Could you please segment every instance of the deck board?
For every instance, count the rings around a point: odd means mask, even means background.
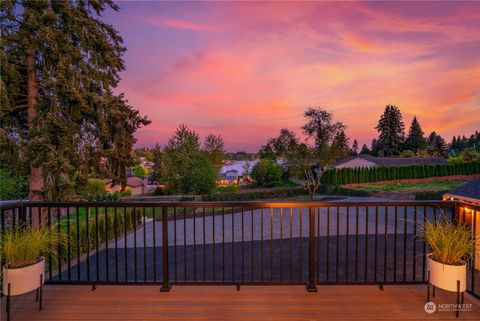
[[[49,285],[44,287],[44,311],[38,311],[34,293],[13,298],[12,321],[55,320],[193,320],[455,320],[454,312],[437,312],[428,315],[424,310],[425,286],[417,285],[399,285],[385,286],[383,292],[377,286],[357,285],[333,285],[319,286],[319,293],[308,293],[303,286],[242,286],[240,291],[236,291],[235,286],[174,286],[170,293],[161,293],[157,286],[100,286],[93,292],[89,286],[71,285]],[[480,301],[466,294],[464,303],[472,303],[473,307],[471,312],[462,312],[460,320],[480,320]],[[455,303],[455,294],[441,291],[437,291],[436,303]],[[5,298],[3,298],[1,320],[5,320]]]

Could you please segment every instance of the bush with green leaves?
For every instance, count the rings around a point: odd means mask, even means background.
[[[83,218],[77,223],[74,215],[70,214],[71,221],[67,230],[68,239],[70,240],[70,259],[77,257],[78,251],[76,240],[79,239],[79,244],[80,253],[84,253],[95,248],[97,243],[97,234],[99,245],[107,240],[115,237],[115,235],[120,236],[133,230],[142,223],[143,215],[140,209],[134,210],[130,208],[123,209],[119,208],[115,211],[107,211],[106,215],[104,209],[93,210],[87,213],[87,218]],[[68,244],[61,244],[60,249],[61,257],[68,257]],[[87,228],[86,219],[88,219],[88,230]]]
[[[417,191],[415,194],[415,200],[441,200],[443,199],[443,195],[447,193],[449,191],[447,190],[442,190],[438,191]]]
[[[24,199],[28,197],[28,180],[26,176],[16,176],[11,173],[8,169],[0,167],[0,200],[19,200]]]
[[[245,192],[218,192],[207,195],[203,195],[201,199],[203,201],[249,201],[267,199],[277,198],[290,197],[307,194],[303,187],[299,186],[294,187],[280,187],[268,189],[264,189],[258,190],[253,189]]]
[[[87,183],[80,192],[80,195],[85,199],[89,201],[96,201],[103,200],[107,196],[107,192],[105,188],[105,184],[102,180],[98,179],[89,179]]]
[[[276,164],[274,160],[268,159],[263,159],[256,163],[252,170],[251,176],[256,182],[257,186],[268,187],[282,186],[282,170],[280,166]]]
[[[133,173],[135,176],[143,179],[144,178],[148,175],[148,169],[145,167],[141,165],[136,165],[134,168]]]
[[[372,196],[372,193],[368,191],[358,190],[341,187],[340,187],[336,185],[321,185],[317,192],[318,194],[331,195],[351,196],[366,197]]]

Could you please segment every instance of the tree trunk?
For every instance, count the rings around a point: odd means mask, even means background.
[[[28,113],[28,126],[29,134],[31,135],[37,113],[38,101],[38,82],[35,69],[35,49],[31,48],[28,52],[27,59],[27,91]],[[29,201],[43,201],[44,197],[43,193],[44,185],[43,166],[34,167],[30,164],[29,183]]]

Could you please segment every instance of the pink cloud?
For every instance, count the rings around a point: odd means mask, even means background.
[[[374,127],[386,104],[397,104],[403,112],[407,126],[414,115],[418,116],[425,132],[434,130],[446,137],[472,133],[480,122],[480,67],[477,56],[480,49],[480,35],[477,31],[480,19],[480,5],[474,4],[452,10],[448,4],[425,3],[421,6],[437,10],[424,10],[419,15],[415,3],[310,3],[237,3],[230,5],[210,3],[171,9],[155,3],[161,10],[151,10],[141,18],[146,25],[169,27],[147,29],[151,34],[143,40],[137,32],[124,36],[134,46],[127,55],[127,68],[119,89],[127,94],[131,103],[152,119],[152,124],[138,132],[139,144],[165,143],[178,124],[184,123],[204,134],[214,131],[223,135],[230,149],[255,150],[284,126],[300,132],[303,111],[309,106],[324,106],[348,126],[348,134],[362,143],[368,142],[377,135]],[[178,38],[174,29],[192,30],[186,37]],[[160,45],[152,50],[152,36]]]
[[[173,18],[161,17],[148,16],[146,17],[142,17],[142,20],[150,25],[167,27],[172,28],[184,29],[196,31],[214,31],[214,29],[208,25],[197,23],[182,20]]]

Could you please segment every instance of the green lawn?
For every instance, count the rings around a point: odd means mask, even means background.
[[[371,192],[400,192],[431,191],[448,190],[457,187],[465,181],[444,181],[442,182],[433,182],[411,183],[398,183],[376,184],[364,184],[348,188],[359,190]]]

